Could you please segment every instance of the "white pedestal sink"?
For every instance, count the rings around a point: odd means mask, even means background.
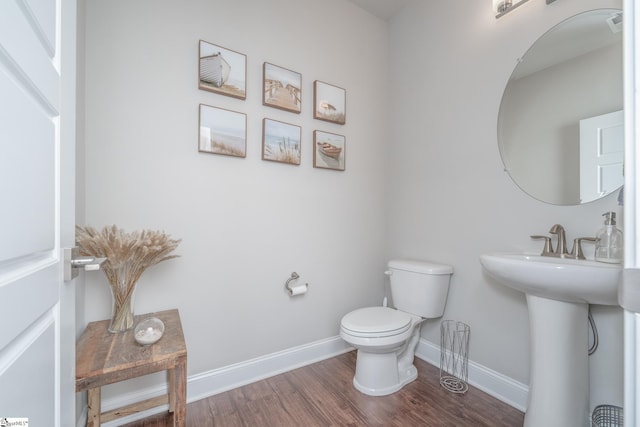
[[[530,379],[527,410],[525,416],[525,427],[549,426],[582,427],[590,425],[589,402],[588,337],[588,304],[617,305],[617,289],[622,266],[586,260],[578,260],[522,254],[486,254],[480,256],[480,262],[489,275],[502,284],[525,293],[529,312],[531,351]]]

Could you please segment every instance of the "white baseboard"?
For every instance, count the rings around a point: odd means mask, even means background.
[[[285,372],[323,360],[351,351],[352,347],[345,343],[340,337],[336,337],[314,342],[236,364],[192,376],[188,380],[188,401],[195,401]]]
[[[187,385],[187,401],[192,402],[307,365],[345,353],[353,349],[337,336],[314,342],[210,371],[190,376]],[[528,387],[501,374],[469,360],[469,384],[522,411],[526,409]],[[166,385],[140,390],[104,400],[102,404],[103,412],[150,398],[166,394]],[[440,348],[421,338],[416,351],[416,356],[435,366],[440,366]],[[168,410],[168,404],[104,424],[105,427],[113,427],[134,421]]]
[[[521,411],[526,411],[528,395],[528,386],[472,361],[468,361],[468,383],[473,386],[494,397]],[[437,367],[440,367],[440,347],[422,338],[421,338],[418,345],[415,356]]]

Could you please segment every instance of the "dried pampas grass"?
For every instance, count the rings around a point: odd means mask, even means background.
[[[145,230],[128,233],[114,225],[104,227],[101,231],[89,226],[84,227],[76,226],[76,241],[81,255],[107,258],[101,267],[105,274],[110,285],[114,301],[113,313],[109,331],[118,332],[130,329],[133,325],[133,303],[132,299],[136,284],[143,272],[148,268],[162,262],[179,256],[170,254],[177,248],[181,240],[172,239],[162,231]]]

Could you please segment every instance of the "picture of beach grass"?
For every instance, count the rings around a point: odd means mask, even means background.
[[[242,113],[206,105],[200,103],[199,124],[199,151],[209,153],[226,155],[238,157],[246,157],[246,115]]]
[[[280,162],[299,166],[301,158],[301,127],[274,120],[265,118],[263,121],[263,134],[262,159],[265,160]]]

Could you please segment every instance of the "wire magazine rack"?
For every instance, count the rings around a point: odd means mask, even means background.
[[[440,384],[450,392],[464,394],[468,389],[468,351],[469,345],[470,327],[464,323],[458,321],[448,320],[444,320],[441,324],[441,344],[440,371]]]

